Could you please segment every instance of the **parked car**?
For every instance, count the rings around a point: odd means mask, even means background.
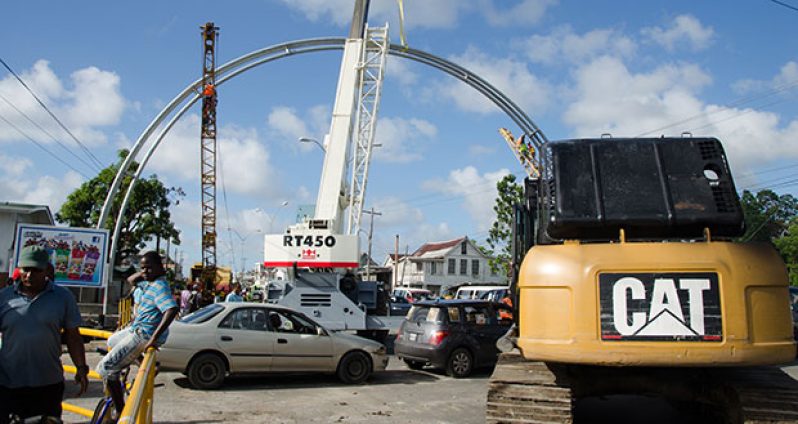
[[[470,286],[466,285],[458,288],[456,293],[453,299],[474,299],[489,300],[498,302],[509,293],[509,287],[505,286],[492,286],[488,285]]]
[[[408,302],[413,303],[420,300],[426,300],[432,297],[432,292],[426,289],[408,288],[397,288],[392,291],[391,296],[399,298],[402,297],[408,300]]]
[[[400,297],[392,296],[389,301],[390,311],[390,316],[401,316],[406,315],[409,310],[411,309],[412,305],[405,297]]]
[[[455,378],[467,377],[477,367],[494,365],[497,360],[499,352],[496,346],[496,341],[507,332],[512,324],[512,311],[509,306],[485,300],[439,300],[415,302],[401,325],[395,343],[395,354],[412,369],[419,369],[427,365],[442,369]]]
[[[219,388],[227,375],[253,373],[304,372],[335,373],[345,383],[360,383],[366,380],[372,372],[385,370],[388,362],[385,346],[377,342],[346,333],[329,331],[300,312],[279,305],[239,302],[210,304],[172,324],[167,342],[159,349],[158,358],[161,370],[180,371],[187,376],[192,386],[201,389]]]

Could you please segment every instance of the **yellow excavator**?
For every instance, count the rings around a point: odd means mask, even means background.
[[[662,138],[611,138],[566,140],[548,143],[542,153],[546,159],[539,178],[526,178],[524,204],[516,206],[513,239],[512,283],[515,309],[515,328],[497,344],[503,352],[492,376],[487,401],[487,422],[539,423],[544,422],[573,422],[574,403],[581,399],[612,395],[650,395],[664,398],[673,405],[696,407],[709,422],[740,423],[767,422],[798,422],[798,384],[773,364],[788,363],[796,358],[785,264],[769,244],[732,241],[744,232],[743,214],[722,145],[716,138]]]

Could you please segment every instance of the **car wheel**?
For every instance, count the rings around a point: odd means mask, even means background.
[[[221,386],[224,380],[226,369],[224,361],[218,355],[211,353],[206,353],[198,356],[190,364],[187,375],[190,383],[194,388],[206,390],[209,389],[215,389]]]
[[[469,350],[461,347],[454,350],[450,355],[447,361],[447,366],[446,371],[448,375],[457,378],[464,378],[471,374],[473,367],[473,357]]]
[[[414,370],[420,370],[424,367],[425,363],[423,362],[406,359],[404,359],[405,364],[411,369]]]
[[[372,371],[371,362],[368,356],[362,352],[355,351],[347,353],[341,360],[338,366],[337,374],[339,379],[345,383],[350,384],[358,384],[363,382],[368,378]]]

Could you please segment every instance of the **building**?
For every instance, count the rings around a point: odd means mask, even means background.
[[[384,266],[392,268],[396,263],[397,267],[397,286],[424,288],[437,293],[443,288],[449,287],[466,283],[477,285],[503,285],[507,283],[506,278],[502,273],[492,272],[488,264],[489,256],[485,254],[467,237],[439,242],[427,242],[410,255],[398,255],[398,262],[392,253],[386,259]]]
[[[13,267],[11,263],[15,247],[14,243],[16,235],[17,223],[28,224],[54,225],[54,221],[53,216],[48,206],[44,205],[36,205],[8,202],[0,202],[0,286],[4,285],[8,278],[9,274]]]

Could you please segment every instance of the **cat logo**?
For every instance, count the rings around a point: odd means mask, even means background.
[[[717,273],[642,273],[622,274],[599,274],[599,290],[601,306],[601,322],[602,340],[697,341],[722,341],[722,326]]]

